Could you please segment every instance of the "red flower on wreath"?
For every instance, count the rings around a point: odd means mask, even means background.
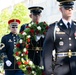
[[[16,47],[19,48],[20,47],[20,43],[16,44]]]
[[[20,60],[19,62],[16,63],[20,66],[22,64]]]
[[[27,55],[28,55],[28,50],[24,53]]]
[[[29,48],[29,44],[26,44],[26,48]]]
[[[34,30],[32,29],[30,30],[31,34],[34,34]]]
[[[15,56],[19,56],[19,52],[14,53],[17,55]]]
[[[30,38],[29,39],[28,37],[27,42],[30,43]]]
[[[25,66],[26,65],[30,63],[27,61],[24,62]]]
[[[29,74],[31,73],[32,69],[31,67],[27,67],[27,70]]]

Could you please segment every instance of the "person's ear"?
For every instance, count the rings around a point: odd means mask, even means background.
[[[62,12],[62,8],[61,7],[59,8],[60,12]]]
[[[32,14],[30,14],[29,17],[32,18]]]

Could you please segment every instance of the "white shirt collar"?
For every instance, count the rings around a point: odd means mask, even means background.
[[[72,21],[70,20],[71,21],[66,21],[66,20],[62,18],[63,23],[65,24],[68,29],[67,23],[69,22],[70,24],[70,26]]]

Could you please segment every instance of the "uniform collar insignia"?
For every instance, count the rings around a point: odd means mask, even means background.
[[[12,42],[11,38],[10,40],[9,38],[8,42]]]
[[[60,23],[60,27],[61,26],[64,24]]]
[[[76,23],[73,24],[76,25]]]

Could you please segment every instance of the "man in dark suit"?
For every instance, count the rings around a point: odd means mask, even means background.
[[[42,51],[42,47],[44,39],[44,37],[41,37],[38,41],[34,40],[32,40],[30,45],[29,48],[28,52],[29,50],[28,56],[33,62],[35,65],[40,65],[41,61]],[[31,14],[30,13],[30,18],[33,20],[28,24],[39,22],[40,21],[41,13],[43,9],[43,7],[38,6],[35,6],[27,8],[29,9]],[[24,29],[27,28],[25,27],[29,25],[27,24],[25,24],[21,26],[20,32],[24,31]],[[39,37],[42,35],[38,36]]]
[[[44,69],[45,75],[76,75],[76,22],[71,19],[73,11],[73,7],[74,3],[72,0],[58,0],[60,3],[60,10],[62,14],[62,16],[61,20],[50,25],[50,26],[46,35],[43,46],[43,59]]]
[[[20,20],[16,19],[12,19],[8,21],[8,22],[10,29],[10,33],[4,36],[3,35],[1,42],[6,46],[1,50],[1,54],[3,57],[4,63],[5,75],[24,75],[22,71],[19,69],[17,64],[16,63],[15,59],[13,55],[13,49],[14,49],[16,45],[16,41],[17,42],[19,38],[18,33],[18,25],[20,24]]]

